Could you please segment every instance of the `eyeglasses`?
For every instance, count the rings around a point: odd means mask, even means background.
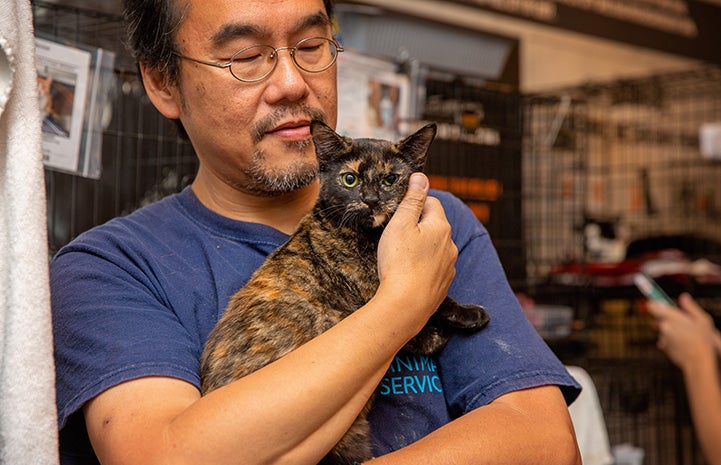
[[[311,73],[319,73],[328,69],[335,63],[338,53],[345,50],[334,40],[323,37],[309,37],[301,40],[292,47],[283,47],[275,48],[269,45],[259,44],[250,45],[234,53],[227,63],[222,64],[201,60],[184,55],[175,53],[176,56],[201,64],[221,68],[228,68],[233,77],[240,81],[250,83],[262,80],[273,72],[278,62],[278,51],[287,50],[295,63],[301,70]]]

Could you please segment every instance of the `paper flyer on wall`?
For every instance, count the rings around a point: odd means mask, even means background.
[[[112,82],[112,68],[114,61],[114,54],[98,48],[65,45],[40,37],[35,38],[39,104],[43,116],[42,129],[43,158],[46,167],[94,178],[98,178],[100,174],[100,159],[102,135],[102,113],[107,97],[108,82]]]
[[[409,117],[409,104],[410,82],[407,76],[397,72],[395,63],[384,60],[348,51],[338,56],[338,119],[337,126],[339,133],[352,137],[366,137],[395,140],[408,130],[404,126]]]

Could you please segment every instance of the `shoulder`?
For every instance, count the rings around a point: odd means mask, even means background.
[[[462,200],[451,193],[446,191],[431,189],[429,194],[439,200],[444,208],[446,216],[453,230],[453,239],[459,247],[475,239],[488,237],[488,233],[484,225],[478,219],[473,212]]]
[[[457,222],[465,222],[467,226],[479,227],[477,228],[485,233],[485,229],[465,202],[450,192],[441,190],[431,189],[429,195],[438,199],[443,206],[449,221],[453,226]]]
[[[171,195],[122,217],[118,217],[84,232],[57,253],[54,261],[63,260],[65,255],[76,253],[84,253],[115,260],[129,259],[138,264],[157,259],[167,260],[172,257],[183,257],[191,263],[196,259],[203,260],[208,258],[208,251],[223,249],[227,253],[242,253],[251,250],[266,254],[287,239],[287,235],[261,224],[241,222],[224,217],[206,208],[195,196],[189,187],[181,192]]]
[[[147,244],[159,235],[167,236],[181,227],[183,215],[177,199],[179,193],[165,198],[157,202],[141,208],[125,216],[117,217],[84,232],[60,250],[55,259],[71,252],[86,251],[94,253],[107,253],[113,250],[127,250],[137,244],[141,245]]]
[[[439,199],[444,207],[448,210],[448,209],[453,210],[463,209],[464,205],[463,201],[450,192],[436,189],[430,189],[429,195]]]

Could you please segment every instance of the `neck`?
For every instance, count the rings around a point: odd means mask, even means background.
[[[272,197],[259,196],[239,190],[225,184],[209,183],[202,176],[198,176],[192,184],[193,191],[202,204],[211,210],[223,216],[236,220],[264,224],[275,228],[287,234],[292,234],[296,229],[300,219],[312,209],[318,195],[319,185],[317,180],[309,185],[290,193]]]

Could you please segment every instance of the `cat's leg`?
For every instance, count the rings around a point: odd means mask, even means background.
[[[438,308],[437,313],[449,327],[460,329],[476,331],[485,327],[490,320],[489,315],[484,307],[480,305],[470,304],[461,304],[447,296]]]
[[[425,355],[434,355],[441,351],[445,346],[449,338],[448,331],[443,330],[442,325],[434,324],[431,320],[427,325],[423,327],[419,333],[406,344],[405,349],[414,354]]]
[[[406,349],[415,354],[432,355],[439,353],[445,346],[452,332],[466,331],[470,332],[479,330],[485,327],[490,319],[488,314],[484,307],[479,305],[461,305],[450,297],[446,297],[424,328],[406,345]]]

